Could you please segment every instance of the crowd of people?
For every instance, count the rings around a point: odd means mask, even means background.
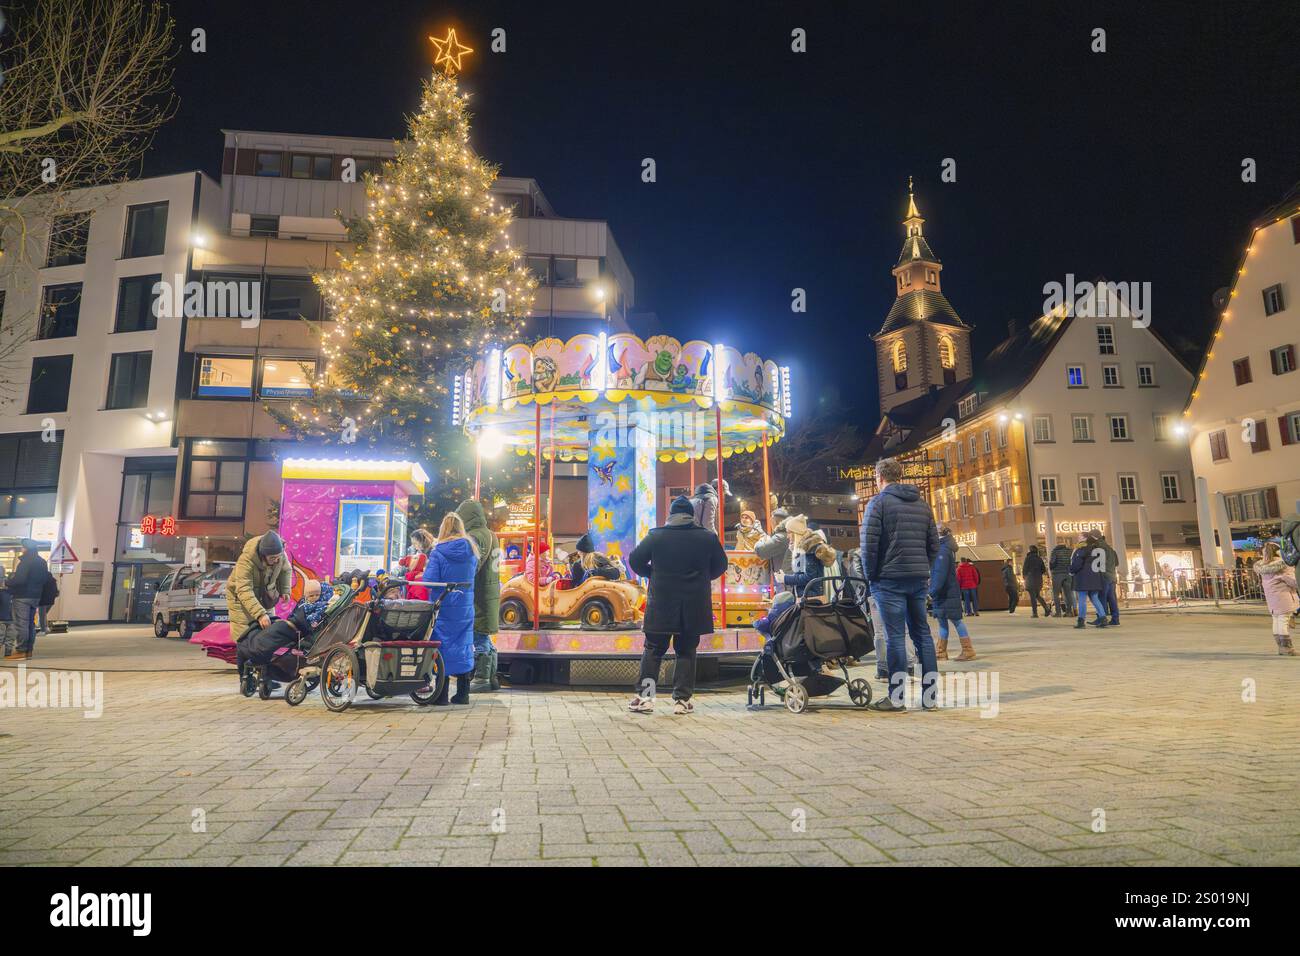
[[[13,573],[8,576],[0,565],[0,642],[4,660],[18,662],[31,659],[37,634],[49,634],[49,614],[59,595],[58,583],[38,549],[38,542],[25,539]]]

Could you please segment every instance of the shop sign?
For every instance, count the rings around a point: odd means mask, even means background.
[[[177,530],[175,517],[170,515],[163,516],[145,515],[141,520],[139,531],[141,536],[146,535],[158,534],[166,536],[175,536]],[[143,547],[143,539],[137,545],[137,537],[133,528],[132,537],[132,547]]]
[[[965,546],[972,547],[977,544],[977,532],[972,531],[953,535],[955,543],[959,546]]]
[[[1089,531],[1095,531],[1105,534],[1106,522],[1102,520],[1087,520],[1083,521],[1055,521],[1055,530],[1057,534],[1080,534]],[[1046,531],[1046,524],[1043,520],[1037,523],[1037,532],[1044,535]]]

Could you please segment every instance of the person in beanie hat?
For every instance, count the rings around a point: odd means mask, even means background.
[[[609,580],[618,580],[621,574],[605,554],[596,551],[591,535],[587,533],[582,536],[574,547],[580,557],[579,562],[584,572],[583,577],[592,576],[603,578]]]
[[[729,562],[716,533],[695,524],[695,506],[683,495],[673,500],[666,525],[650,530],[629,556],[628,563],[633,572],[649,580],[644,621],[645,639],[636,694],[627,708],[636,714],[653,712],[655,689],[663,657],[671,641],[677,659],[674,671],[674,715],[691,714],[699,637],[714,630],[711,581],[724,575]]]
[[[772,533],[761,537],[755,545],[753,550],[757,556],[768,562],[770,576],[775,583],[777,572],[787,574],[793,570],[793,555],[786,523],[790,516],[786,508],[776,508],[771,515],[774,526]],[[775,586],[774,590],[785,590],[784,585]]]
[[[230,636],[236,641],[240,640],[254,624],[266,629],[270,623],[270,614],[279,600],[291,593],[292,573],[282,538],[273,530],[262,535],[251,538],[244,545],[227,581],[225,590],[229,619]]]

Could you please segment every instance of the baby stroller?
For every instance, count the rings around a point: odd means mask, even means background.
[[[318,681],[326,708],[337,713],[349,708],[361,687],[372,700],[408,693],[416,703],[426,707],[439,697],[448,679],[438,642],[430,639],[440,605],[446,594],[470,585],[463,583],[432,584],[444,588],[434,601],[386,598],[389,591],[405,589],[406,583],[393,581],[373,589],[369,601],[349,603],[336,617],[319,627],[296,680],[286,688],[285,699],[292,707],[301,703]]]
[[[810,698],[828,696],[846,684],[849,698],[858,707],[867,707],[872,699],[872,685],[864,678],[850,678],[847,667],[874,651],[872,622],[856,599],[858,586],[866,587],[865,580],[849,577],[828,576],[812,580],[795,595],[795,600],[773,622],[769,644],[756,661],[751,672],[747,704],[751,706],[765,704],[765,690],[770,689],[782,696],[787,709],[796,714],[806,710]],[[821,601],[807,595],[808,588],[820,580],[830,599]],[[823,672],[827,664],[840,669],[843,679]],[[778,690],[775,684],[785,681],[785,688]],[[830,582],[845,582],[831,588]]]
[[[255,693],[263,700],[269,699],[275,683],[289,684],[297,679],[308,649],[316,638],[303,626],[305,622],[290,614],[289,620],[300,628],[297,643],[276,648],[266,660],[251,644],[244,647],[245,655],[241,659],[239,647],[247,642],[255,642],[260,629],[255,626],[249,630],[235,648],[231,662],[238,666],[240,693],[249,698]],[[345,585],[337,585],[318,628],[317,634],[354,601],[357,592]],[[316,686],[316,679],[308,681],[308,692]],[[253,650],[250,660],[249,650]]]

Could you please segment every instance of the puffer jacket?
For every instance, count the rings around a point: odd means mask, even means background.
[[[1253,569],[1260,578],[1270,614],[1291,615],[1300,605],[1300,601],[1297,597],[1297,583],[1294,571],[1280,557],[1268,563],[1258,562]]]
[[[962,618],[962,599],[957,574],[957,546],[950,533],[940,536],[938,554],[931,569],[929,591],[932,612],[935,617],[956,621]]]
[[[777,525],[772,534],[762,536],[754,547],[754,551],[756,555],[769,563],[770,570],[774,572],[779,571],[787,573],[793,570],[793,557],[784,520]]]
[[[695,523],[717,534],[718,525],[718,497],[714,488],[708,484],[699,484],[695,490],[695,494],[691,499],[694,510]]]
[[[1061,543],[1056,545],[1050,552],[1049,569],[1052,574],[1065,574],[1070,573],[1070,569],[1073,550],[1068,544]]]
[[[464,524],[467,534],[474,540],[479,552],[479,562],[474,584],[474,632],[482,634],[497,634],[499,626],[500,589],[501,585],[499,573],[500,547],[497,537],[488,527],[484,511],[479,501],[471,499],[463,502],[456,509]]]
[[[429,554],[423,581],[463,585],[443,597],[435,624],[432,639],[442,641],[440,649],[448,674],[458,675],[471,672],[474,668],[473,627],[475,612],[474,580],[479,562],[474,547],[469,538],[455,538],[439,542]],[[445,586],[429,585],[430,599],[436,601],[447,590]]]
[[[962,563],[958,562],[956,572],[959,588],[964,589],[975,589],[979,587],[981,578],[978,568],[972,563]]]
[[[257,553],[257,547],[263,536],[254,536],[245,543],[227,581],[225,591],[231,636],[238,641],[260,616],[269,612],[281,598],[289,595],[292,581],[292,571],[286,552],[281,552],[276,561],[268,566]]]
[[[1092,591],[1102,592],[1106,590],[1107,578],[1104,569],[1105,552],[1099,543],[1083,544],[1075,549],[1072,556],[1070,570],[1073,577],[1073,584],[1075,591],[1087,592]],[[1093,570],[1099,556],[1103,559],[1100,563],[1103,570]]]
[[[921,499],[918,488],[912,484],[894,483],[888,485],[868,503],[860,531],[860,543],[864,570],[868,580],[891,579],[926,579],[939,550],[939,540],[935,521],[929,505]]]

